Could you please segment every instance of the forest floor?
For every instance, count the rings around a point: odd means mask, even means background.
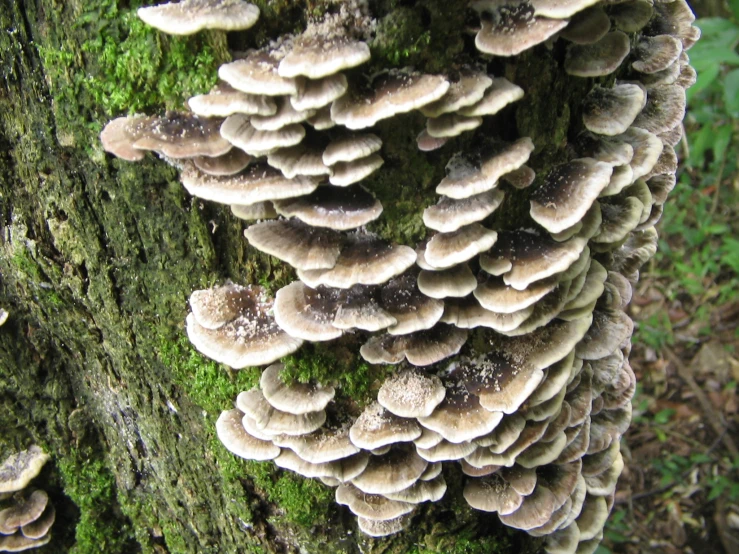
[[[616,504],[598,554],[617,553],[637,554],[656,553],[736,554],[739,550],[739,404],[737,389],[739,375],[739,176],[731,147],[718,160],[709,149],[698,159],[690,152],[691,140],[700,130],[700,124],[688,117],[687,140],[679,146],[686,164],[660,226],[660,252],[643,270],[632,302],[631,315],[637,324],[630,361],[639,382],[633,405],[633,422],[622,443],[625,467],[618,486]]]
[[[689,53],[699,81],[689,90],[684,140],[676,147],[681,163],[678,183],[667,204],[658,228],[661,238],[657,256],[643,268],[630,313],[636,325],[630,361],[639,381],[633,403],[633,424],[621,443],[626,467],[618,484],[616,503],[598,554],[620,553],[629,554],[739,554],[739,368],[739,169],[737,163],[739,131],[739,0],[724,2],[688,0],[697,14],[702,37]]]

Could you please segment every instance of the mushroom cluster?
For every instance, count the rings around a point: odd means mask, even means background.
[[[468,6],[481,17],[474,43],[481,56],[442,75],[427,75],[410,68],[386,70],[363,80],[356,69],[369,60],[373,22],[363,4],[346,2],[298,35],[282,37],[219,68],[220,83],[209,93],[189,99],[190,112],[122,118],[110,122],[101,135],[105,149],[126,160],[139,160],[151,149],[181,170],[181,181],[192,195],[229,205],[237,217],[254,222],[244,232],[251,246],[292,266],[299,278],[270,297],[261,286],[229,284],[192,293],[187,328],[191,342],[205,355],[234,368],[266,364],[258,389],[243,392],[217,422],[218,437],[231,452],[246,459],[265,460],[336,488],[336,500],[356,514],[362,532],[380,537],[404,530],[419,503],[439,501],[446,489],[441,466],[454,464],[467,476],[463,496],[474,509],[496,513],[503,523],[543,538],[549,554],[594,552],[601,538],[623,462],[618,444],[630,421],[635,378],[628,361],[633,324],[625,312],[642,264],[654,254],[661,208],[674,184],[686,89],[696,81],[686,53],[699,36],[686,0],[521,0],[501,1],[473,0]],[[530,137],[504,140],[487,132],[447,159],[445,176],[437,185],[438,202],[422,211],[428,238],[415,246],[386,243],[364,227],[382,216],[383,205],[361,182],[384,165],[376,122],[418,109],[427,119],[416,140],[421,152],[439,149],[525,96],[522,87],[487,72],[491,57],[514,57],[562,38],[562,71],[574,80],[594,78],[573,114],[568,142],[556,164],[537,158],[537,145]],[[370,364],[396,364],[399,368],[380,387],[376,400],[354,418],[334,402],[334,383],[292,383],[278,360],[308,342],[334,341],[348,334],[362,338],[361,356]],[[140,10],[141,18],[168,33],[187,33],[203,28],[242,29],[254,24],[259,10],[240,0],[188,0]]]
[[[34,445],[26,450],[11,455],[0,466],[0,552],[18,552],[38,548],[50,542],[51,536],[50,530],[55,520],[55,511],[46,492],[40,489],[29,489],[28,485],[40,472],[49,457],[40,447]]]

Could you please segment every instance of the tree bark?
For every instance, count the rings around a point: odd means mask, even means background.
[[[190,197],[178,183],[176,170],[151,157],[136,165],[103,154],[97,136],[104,123],[124,108],[152,112],[177,106],[212,82],[218,64],[228,58],[225,33],[208,32],[197,38],[168,39],[133,26],[131,9],[124,0],[0,0],[2,88],[0,92],[0,306],[11,313],[0,333],[0,452],[3,456],[38,442],[53,456],[39,483],[50,491],[59,516],[46,552],[398,552],[492,553],[536,551],[536,542],[499,524],[496,517],[471,511],[461,497],[460,475],[448,474],[449,492],[443,503],[421,509],[410,531],[385,540],[363,539],[350,515],[333,504],[333,492],[320,484],[283,474],[272,465],[237,461],[215,439],[214,420],[259,374],[253,371],[231,372],[201,357],[188,345],[183,326],[190,291],[227,280],[273,285],[289,279],[289,270],[249,248],[242,236],[242,224],[225,209]],[[586,84],[561,72],[562,44],[552,50],[541,46],[512,62],[497,60],[490,71],[508,76],[528,92],[518,109],[494,120],[500,137],[531,136],[537,146],[536,171],[551,165],[563,150]],[[372,58],[383,65],[414,65],[425,71],[442,71],[469,50],[464,7],[431,1],[370,3],[379,22]],[[419,206],[428,205],[445,163],[441,155],[418,153],[414,140],[424,121],[417,113],[383,125],[385,167],[372,188],[382,200],[394,200],[376,230],[384,236],[412,245],[423,233]],[[306,13],[323,8],[319,1],[260,3],[262,18],[254,33],[229,38],[231,48],[244,48],[304,25]],[[518,218],[522,210],[509,205],[506,218]]]

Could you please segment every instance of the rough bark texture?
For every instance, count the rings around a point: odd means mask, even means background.
[[[275,289],[289,278],[288,270],[248,247],[241,234],[242,226],[227,210],[190,198],[178,182],[175,171],[152,157],[137,165],[104,156],[96,138],[105,121],[125,110],[154,112],[182,105],[183,99],[211,85],[218,64],[228,58],[225,34],[211,32],[189,39],[168,39],[139,25],[125,0],[0,0],[0,229],[0,305],[12,314],[0,333],[0,456],[38,442],[53,456],[40,481],[50,491],[59,513],[52,542],[40,552],[388,552],[496,553],[536,551],[536,544],[497,523],[497,518],[472,512],[461,498],[458,475],[447,475],[450,493],[443,503],[423,509],[409,532],[381,542],[359,537],[352,517],[332,504],[333,491],[314,482],[278,472],[272,465],[236,461],[214,438],[213,422],[222,409],[228,409],[236,393],[256,383],[257,371],[230,373],[191,350],[183,326],[189,292],[229,278],[241,283],[260,282]],[[540,46],[514,63],[498,62],[494,72],[508,76],[528,92],[516,111],[493,122],[504,137],[531,136],[537,145],[536,171],[549,166],[564,146],[576,114],[569,113],[586,91],[584,81],[565,77],[559,68],[564,51]],[[415,65],[426,72],[442,71],[469,45],[463,5],[435,0],[375,2],[371,5],[380,22],[372,59],[383,65]],[[385,167],[371,187],[381,199],[394,199],[376,230],[385,236],[411,245],[423,232],[419,206],[429,203],[445,161],[416,152],[414,137],[423,124],[421,116],[411,115],[383,126]],[[243,48],[303,26],[306,13],[321,13],[321,1],[262,3],[262,18],[255,32],[229,37],[229,47]],[[372,390],[373,374],[362,373],[360,390]],[[521,210],[509,205],[505,218],[520,218]]]

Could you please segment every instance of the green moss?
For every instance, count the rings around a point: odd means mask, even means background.
[[[181,108],[188,96],[206,91],[217,81],[217,66],[228,59],[224,33],[210,32],[189,37],[169,37],[145,25],[136,15],[136,9],[142,2],[127,3],[120,0],[103,0],[93,5],[85,3],[72,28],[59,27],[37,44],[54,103],[60,142],[69,145],[84,139],[83,145],[97,135],[101,126],[94,121],[97,117],[81,117],[85,112],[103,110],[108,116],[122,112],[156,112],[163,106],[169,109]]]
[[[175,380],[187,392],[190,399],[211,414],[217,414],[231,406],[239,392],[250,389],[258,385],[261,372],[258,368],[247,368],[237,371],[229,371],[217,363],[207,359],[196,351],[184,335],[172,340],[160,335],[157,355],[159,360],[170,369]]]
[[[33,259],[30,254],[26,249],[21,247],[16,249],[15,250],[12,257],[12,263],[17,269],[29,279],[36,281],[41,281],[43,278],[43,274],[37,263]]]
[[[246,462],[247,473],[257,487],[266,493],[268,499],[279,507],[281,512],[280,517],[289,522],[304,527],[322,526],[328,520],[333,504],[333,491],[329,488],[317,481],[304,478],[293,473],[276,470],[273,462]]]
[[[359,345],[345,346],[338,344],[325,345],[321,343],[305,344],[296,354],[282,358],[285,368],[280,376],[287,383],[296,381],[304,383],[312,381],[336,386],[339,399],[350,401],[359,406],[363,406],[374,399],[377,388],[390,370],[387,366],[375,366],[365,363],[357,354]]]
[[[59,459],[58,465],[64,485],[64,493],[71,498],[80,510],[80,518],[75,531],[76,543],[70,552],[74,554],[96,554],[100,552],[125,552],[129,542],[133,536],[132,531],[128,525],[121,526],[120,519],[111,516],[110,510],[116,503],[114,478],[109,470],[101,460],[87,459],[86,454],[72,448],[70,455]]]
[[[378,22],[375,39],[372,45],[372,58],[385,67],[389,65],[398,67],[406,64],[412,58],[416,56],[428,47],[431,37],[429,31],[424,29],[424,24],[419,11],[411,8],[399,8]]]

